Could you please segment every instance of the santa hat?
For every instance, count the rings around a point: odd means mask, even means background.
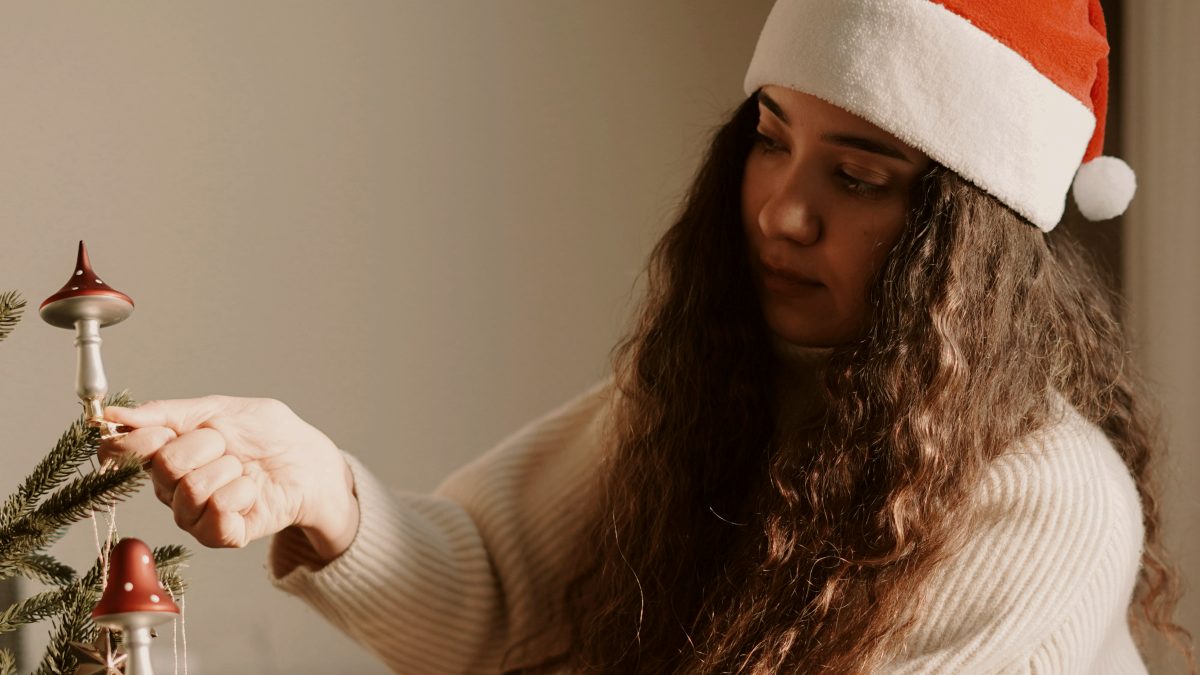
[[[1084,216],[1095,221],[1123,214],[1136,188],[1133,171],[1119,159],[1101,156],[1107,105],[1109,47],[1099,0],[777,0],[764,26],[744,83],[747,95],[766,85],[778,85],[812,94],[872,122],[993,195],[1044,231],[1051,231],[1062,217],[1066,193],[1073,183],[1075,198]]]

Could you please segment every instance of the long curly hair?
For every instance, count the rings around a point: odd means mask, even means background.
[[[1046,236],[992,197],[936,165],[915,187],[908,224],[874,282],[869,298],[873,321],[862,339],[833,349],[817,383],[824,399],[809,421],[785,434],[776,403],[779,360],[756,299],[741,222],[740,189],[758,113],[753,95],[718,129],[677,220],[652,251],[646,299],[630,333],[614,353],[618,401],[613,418],[613,448],[599,492],[591,542],[566,593],[572,645],[563,659],[581,673],[686,673],[869,672],[899,648],[919,609],[922,585],[965,535],[966,524],[953,518],[988,464],[1017,440],[1048,423],[1054,397],[1060,394],[1107,435],[1135,478],[1144,515],[1145,547],[1130,622],[1159,630],[1191,660],[1188,634],[1170,618],[1179,594],[1176,574],[1164,559],[1154,464],[1163,449],[1110,297],[1078,245],[1061,231]]]

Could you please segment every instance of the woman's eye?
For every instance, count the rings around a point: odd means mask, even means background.
[[[759,131],[754,132],[755,143],[761,147],[765,152],[778,152],[786,150],[784,146],[765,134]]]
[[[878,196],[886,190],[886,186],[874,184],[857,178],[847,172],[839,170],[838,176],[847,189],[854,194],[865,196]]]

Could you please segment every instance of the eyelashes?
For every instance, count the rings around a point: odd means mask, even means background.
[[[756,130],[753,134],[755,145],[764,151],[770,153],[783,152],[787,150],[786,147],[779,143],[769,136],[761,132]]]
[[[864,197],[879,197],[888,191],[888,185],[878,185],[855,177],[841,168],[837,168],[832,171],[832,178],[844,189],[852,195]],[[788,153],[788,148],[763,132],[756,130],[753,133],[754,148],[768,155],[777,154],[784,154]]]
[[[887,191],[887,186],[878,185],[857,179],[844,171],[840,170],[836,173],[838,173],[845,187],[853,193],[868,197],[873,197],[880,196]]]

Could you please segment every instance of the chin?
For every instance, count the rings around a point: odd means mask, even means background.
[[[852,340],[856,332],[846,330],[844,326],[835,321],[820,321],[800,316],[767,311],[765,317],[768,327],[777,338],[795,346],[821,348],[834,347]]]

